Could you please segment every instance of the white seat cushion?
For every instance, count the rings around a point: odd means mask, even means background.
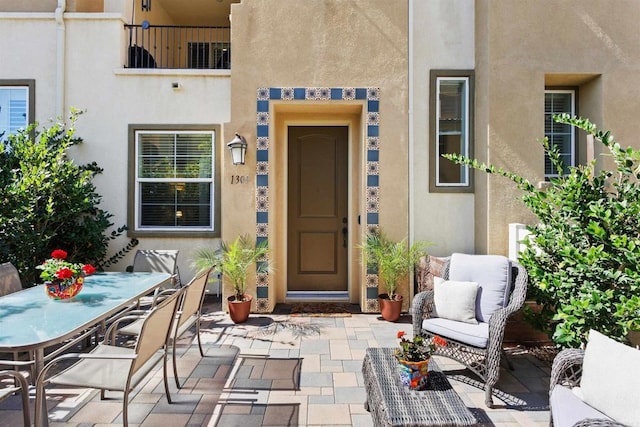
[[[439,335],[446,339],[452,339],[479,348],[486,348],[488,340],[488,323],[481,322],[477,324],[466,323],[442,318],[430,318],[422,320],[422,328],[434,334]]]
[[[568,426],[572,426],[581,421],[588,419],[605,419],[610,420],[610,418],[581,400],[571,389],[557,384],[552,391],[549,401],[552,408],[552,413],[553,425],[559,427]]]
[[[481,322],[488,322],[492,314],[497,310],[506,306],[509,302],[511,278],[511,264],[509,259],[503,256],[495,255],[472,255],[456,253],[451,256],[449,275],[448,279],[455,281],[477,282],[479,287],[476,302],[476,318]]]
[[[583,372],[580,385],[585,402],[620,423],[633,427],[640,427],[640,395],[638,389],[640,385],[640,351],[616,341],[594,330],[590,330],[583,363]]]

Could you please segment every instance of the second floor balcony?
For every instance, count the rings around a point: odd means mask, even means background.
[[[128,46],[127,49],[126,68],[190,69],[209,69],[226,70],[230,69],[231,61],[230,27],[212,26],[186,26],[164,25],[150,25],[144,22],[139,25],[125,25]]]

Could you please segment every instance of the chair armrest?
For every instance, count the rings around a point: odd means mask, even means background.
[[[604,419],[600,419],[588,418],[590,419],[585,419],[576,423],[571,427],[626,427],[625,425],[612,420]]]
[[[20,390],[21,388],[26,394],[29,390],[29,386],[26,379],[24,375],[17,371],[9,370],[0,370],[0,379],[12,379],[16,381],[19,385]],[[11,390],[15,390],[18,388],[9,386],[7,389]]]
[[[19,367],[33,365],[35,364],[35,361],[31,360],[27,361],[7,360],[2,359],[4,360],[0,360],[0,366],[10,366]]]
[[[155,307],[157,303],[162,301],[162,300],[180,290],[181,289],[175,288],[168,288],[170,289],[165,289],[155,294],[153,297],[152,307]]]
[[[508,317],[522,308],[524,304],[526,297],[528,282],[528,274],[525,268],[516,262],[512,262],[512,275],[515,275],[515,279],[512,292],[511,292],[508,303],[504,310],[506,310],[506,317]]]
[[[126,321],[134,321],[142,319],[146,317],[149,312],[145,310],[139,310],[140,314],[131,315],[127,315],[119,318],[113,321],[109,326],[104,335],[104,339],[105,343],[110,343],[113,345],[117,344],[115,339],[118,334],[119,326],[121,322]]]
[[[420,334],[422,321],[426,317],[428,317],[431,312],[433,304],[433,290],[421,292],[415,295],[412,301],[411,309],[410,309],[412,317],[413,325],[413,330],[414,336]]]
[[[550,393],[556,385],[566,385],[570,387],[579,386],[582,374],[582,366],[584,355],[584,350],[580,349],[564,349],[553,359],[550,381]]]

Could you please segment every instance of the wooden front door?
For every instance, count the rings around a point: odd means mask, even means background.
[[[347,215],[348,175],[348,126],[289,126],[288,131],[288,251],[287,291],[322,291],[347,291],[348,221]]]

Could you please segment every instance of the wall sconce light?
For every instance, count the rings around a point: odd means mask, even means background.
[[[247,148],[247,142],[245,138],[237,133],[235,133],[235,138],[227,144],[227,145],[230,150],[232,158],[233,165],[244,165],[245,161],[245,156]]]
[[[142,11],[150,11],[151,7],[151,0],[141,0],[141,7]]]

